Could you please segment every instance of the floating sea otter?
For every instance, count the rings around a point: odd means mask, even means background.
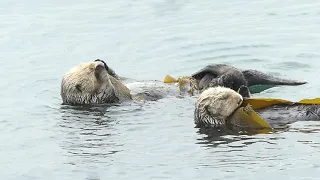
[[[267,128],[271,129],[275,124],[285,124],[299,121],[316,120],[320,120],[320,99],[304,100],[296,103],[279,99],[262,99],[264,98],[256,99],[245,99],[237,92],[229,88],[219,86],[215,87],[211,87],[203,91],[198,97],[195,105],[194,120],[197,127],[217,127],[225,125],[231,125],[248,128]]]
[[[83,63],[78,65],[70,69],[63,77],[61,84],[61,96],[64,104],[95,104],[110,103],[114,103],[127,100],[132,99],[129,89],[118,79],[113,70],[108,67],[102,60],[97,60],[93,62]]]
[[[252,92],[248,91],[239,91],[241,86],[245,86],[249,88],[249,89],[256,85],[265,85],[262,90],[269,88],[273,86],[282,85],[302,85],[308,82],[302,81],[292,80],[279,78],[272,75],[268,74],[255,70],[247,69],[249,70],[242,70],[228,65],[222,64],[211,64],[201,69],[197,72],[191,75],[191,77],[183,77],[184,81],[190,81],[190,87],[193,91],[197,90],[201,92],[202,91],[209,87],[220,86],[227,87],[239,92],[243,97],[249,97]],[[174,82],[180,81],[168,76],[165,78],[165,82]]]
[[[119,103],[130,100],[156,100],[162,98],[168,94],[180,93],[176,87],[161,83],[150,82],[146,82],[141,86],[145,87],[139,92],[132,93],[132,89],[128,88],[131,86],[135,86],[135,84],[123,84],[123,78],[117,75],[103,60],[97,59],[97,60],[90,62],[80,64],[72,68],[63,76],[61,84],[61,96],[64,104],[77,105],[91,105],[96,104],[115,103]],[[148,85],[154,88],[147,88],[147,84]]]

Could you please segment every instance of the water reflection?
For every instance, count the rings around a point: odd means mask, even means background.
[[[237,129],[231,129],[226,127],[220,128],[198,128],[197,132],[202,138],[198,138],[196,144],[204,145],[204,147],[214,147],[214,148],[222,146],[222,147],[226,146],[232,148],[237,148],[235,149],[230,149],[227,151],[240,151],[243,149],[236,149],[238,148],[242,148],[255,143],[259,143],[263,142],[269,144],[277,144],[278,141],[282,139],[283,140],[287,138],[281,136],[281,134],[286,133],[293,133],[314,134],[318,134],[320,131],[319,125],[316,124],[306,125],[307,122],[298,122],[290,125],[274,127],[272,131],[259,130],[249,131],[245,131]],[[307,139],[302,140],[298,140],[296,141],[305,144],[309,144],[313,147],[319,147],[320,143]],[[318,123],[317,121],[312,123]],[[233,145],[234,142],[237,145]]]
[[[79,161],[92,162],[100,161],[104,162],[106,157],[116,153],[123,150],[120,148],[124,145],[120,142],[115,140],[120,134],[115,126],[118,120],[107,113],[112,111],[112,109],[117,108],[118,105],[102,105],[100,106],[62,106],[60,110],[61,114],[61,118],[59,122],[58,121],[59,130],[63,132],[64,136],[63,140],[60,145],[62,149],[66,150],[68,156],[75,157],[82,157],[79,159],[76,158],[69,161],[70,164],[75,164]]]
[[[199,140],[198,144],[204,144],[208,147],[217,147],[221,145],[225,145],[230,144],[234,142],[241,141],[256,139],[257,138],[253,135],[260,134],[265,134],[269,133],[269,131],[261,130],[257,130],[245,131],[238,129],[233,129],[226,127],[223,127],[219,128],[199,128],[197,132],[198,134],[203,135],[203,137],[199,139],[197,140]],[[242,145],[245,146],[254,143],[254,141],[250,141],[252,142],[247,142]]]
[[[197,144],[202,144],[206,146],[204,147],[217,147],[222,145],[226,145],[229,147],[234,147],[229,144],[231,144],[235,142],[239,142],[242,144],[235,147],[244,147],[248,145],[250,145],[257,142],[265,142],[271,144],[273,143],[267,139],[272,140],[280,139],[267,135],[277,134],[290,131],[290,126],[288,125],[283,125],[285,126],[280,126],[274,127],[270,130],[271,129],[247,129],[236,127],[232,127],[228,126],[216,128],[202,128],[204,127],[198,128],[198,129],[197,133],[203,137],[196,139],[198,140]],[[260,137],[268,137],[268,139],[264,138],[261,141]]]
[[[198,140],[200,141],[196,144],[203,144],[209,147],[216,147],[220,145],[227,144],[228,144],[237,140],[235,139],[226,137],[226,135],[237,135],[240,133],[237,133],[226,128],[199,128],[197,132],[199,134],[204,136]]]
[[[303,122],[295,123],[294,126],[287,130],[290,132],[297,132],[306,134],[310,134],[313,133],[318,134],[320,131],[320,126],[319,121],[311,121],[307,122]],[[304,124],[306,123],[311,123],[309,124]]]

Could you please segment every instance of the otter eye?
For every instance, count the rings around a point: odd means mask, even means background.
[[[79,91],[82,92],[81,89],[81,85],[80,84],[76,84],[75,88]]]
[[[224,94],[218,99],[225,100],[229,98],[229,95],[228,94]]]

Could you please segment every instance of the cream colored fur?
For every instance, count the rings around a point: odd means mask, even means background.
[[[112,103],[119,102],[127,99],[131,99],[130,90],[120,81],[109,75],[102,62],[89,62],[80,64],[70,69],[63,77],[61,84],[61,96],[64,104],[89,104]]]
[[[212,126],[216,126],[225,124],[225,120],[242,104],[243,99],[241,95],[235,91],[229,88],[219,86],[215,87],[211,87],[202,92],[197,99],[195,107],[195,124],[204,124]]]

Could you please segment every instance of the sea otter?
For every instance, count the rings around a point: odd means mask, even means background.
[[[61,84],[61,96],[64,104],[74,104],[72,105],[81,104],[81,105],[88,104],[116,103],[123,101],[132,99],[129,89],[118,79],[113,70],[108,67],[105,62],[98,59],[94,61],[86,63],[82,63],[72,68],[63,76]]]
[[[227,119],[243,102],[243,98],[240,94],[229,88],[219,86],[215,87],[211,87],[202,92],[197,99],[196,104],[195,113],[194,111],[195,124],[198,126],[217,126],[226,125]]]
[[[102,60],[101,59],[97,59],[91,62],[82,63],[72,68],[63,76],[61,84],[61,95],[63,104],[74,105],[89,105],[111,103],[119,103],[132,100],[137,101],[155,101],[170,95],[179,95],[179,90],[174,86],[155,81],[131,82],[126,84],[124,81],[129,79],[127,78],[121,77]]]
[[[236,91],[238,91],[241,86],[245,86],[249,87],[256,85],[267,85],[271,86],[282,85],[300,85],[308,83],[304,81],[291,80],[279,78],[272,75],[268,74],[255,70],[250,69],[244,70],[239,69],[225,64],[210,64],[201,69],[195,73],[190,76],[200,82],[198,86],[201,91],[207,88],[207,87],[222,86],[230,88]],[[246,96],[245,93],[241,95]]]
[[[244,98],[237,92],[229,88],[225,87],[218,86],[216,87],[211,87],[205,90],[201,93],[197,99],[195,106],[194,117],[195,124],[199,127],[216,127],[230,123],[230,121],[237,121],[237,119],[234,119],[233,114],[239,107],[243,107],[247,105],[248,99]],[[258,114],[273,127],[280,124],[285,124],[292,123],[297,121],[316,120],[320,119],[320,105],[304,104],[276,104],[264,108],[260,108],[254,111]]]

